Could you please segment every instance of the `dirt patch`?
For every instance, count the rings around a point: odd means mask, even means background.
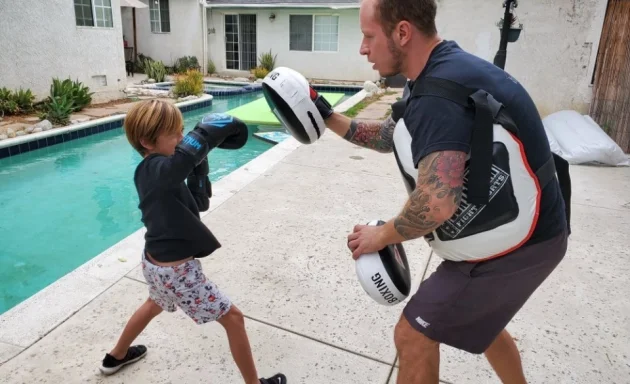
[[[38,112],[32,112],[28,114],[12,115],[5,115],[3,119],[0,122],[4,123],[3,125],[18,123],[33,125],[40,121],[39,119]],[[133,102],[140,100],[136,98],[122,98],[102,103],[93,103],[85,107],[84,109],[89,109],[104,108]],[[81,113],[80,111],[77,113]]]

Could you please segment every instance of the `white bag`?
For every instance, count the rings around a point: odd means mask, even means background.
[[[618,145],[602,130],[600,126],[587,115],[582,115],[575,111],[569,110],[564,110],[552,114],[544,118],[543,122],[552,152],[556,153],[565,159],[571,164],[598,163],[614,166],[630,166],[630,157],[624,153]]]

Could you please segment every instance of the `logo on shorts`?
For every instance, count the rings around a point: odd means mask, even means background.
[[[431,324],[427,322],[420,317],[419,316],[415,318],[416,322],[422,326],[422,327],[426,328]]]

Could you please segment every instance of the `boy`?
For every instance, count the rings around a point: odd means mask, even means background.
[[[243,314],[204,274],[198,258],[209,255],[221,246],[209,229],[200,221],[199,211],[208,210],[211,191],[207,153],[214,148],[237,149],[242,147],[248,139],[248,128],[242,121],[223,114],[209,114],[187,136],[183,136],[183,118],[178,108],[164,100],[149,100],[133,105],[125,119],[124,127],[129,143],[144,157],[135,170],[134,181],[139,197],[139,207],[142,212],[142,221],[147,229],[145,247],[142,257],[143,274],[149,286],[149,297],[130,318],[116,346],[104,357],[100,370],[107,375],[115,373],[124,366],[138,361],[146,355],[147,349],[144,345],[130,346],[151,320],[163,311],[174,312],[179,306],[197,325],[217,321],[225,328],[233,358],[246,384],[287,384],[286,377],[281,373],[269,378],[258,378],[244,324]]]

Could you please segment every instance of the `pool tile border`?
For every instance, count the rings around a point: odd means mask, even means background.
[[[13,156],[66,142],[119,128],[121,128],[126,114],[119,114],[64,127],[56,128],[43,132],[21,136],[17,138],[0,141],[0,159]],[[201,98],[175,104],[180,110],[183,113],[211,106],[213,97],[206,95]]]

